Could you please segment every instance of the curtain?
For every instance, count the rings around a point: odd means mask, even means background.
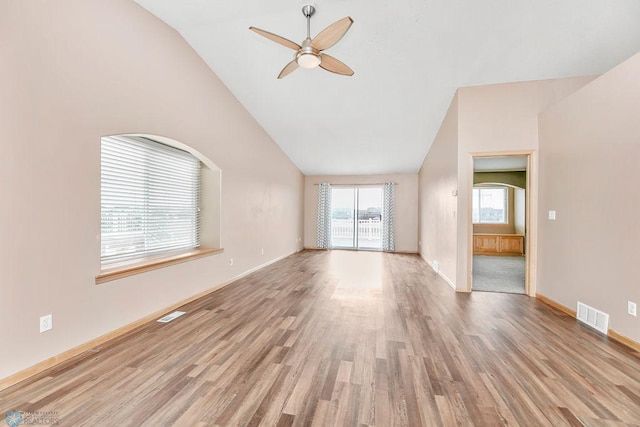
[[[317,247],[327,249],[331,248],[331,185],[328,183],[321,183],[318,187],[317,222]]]
[[[395,183],[388,182],[383,184],[383,213],[382,218],[383,222],[382,237],[382,249],[386,251],[395,251],[395,233],[394,229],[395,217],[394,213],[395,195]]]

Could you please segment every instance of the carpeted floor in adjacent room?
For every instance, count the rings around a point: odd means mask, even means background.
[[[499,256],[473,255],[473,274],[472,291],[481,291],[525,294],[525,257],[521,256]]]

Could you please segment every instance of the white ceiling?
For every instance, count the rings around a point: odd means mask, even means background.
[[[306,34],[306,24],[300,8],[307,1],[263,0],[135,0],[142,6],[176,29],[197,52],[305,175],[340,174],[414,173],[418,170],[438,130],[455,91],[459,87],[518,81],[566,77],[603,73],[640,50],[640,0],[408,0],[401,2],[374,0],[322,0],[316,2],[318,9],[311,22],[312,37],[328,25],[346,16],[352,16],[354,24],[344,38],[326,52],[343,61],[356,72],[352,77],[339,76],[320,69],[299,69],[282,80],[275,79],[282,68],[293,59],[294,52],[247,30],[252,25],[301,43]]]
[[[479,172],[517,171],[526,171],[528,160],[527,156],[506,156],[504,157],[484,157],[474,158],[474,171]]]

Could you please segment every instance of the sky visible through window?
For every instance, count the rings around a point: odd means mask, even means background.
[[[331,202],[332,208],[332,217],[344,217],[353,218],[355,198],[354,196],[355,188],[332,188],[332,198]],[[370,187],[358,188],[358,212],[374,212],[381,213],[382,201],[382,189],[378,187]]]
[[[506,210],[507,204],[507,188],[473,188],[473,204],[472,217],[473,223],[484,224],[502,224],[507,223],[507,214]]]

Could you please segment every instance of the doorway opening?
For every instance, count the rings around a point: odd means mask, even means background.
[[[472,223],[473,237],[471,287],[473,291],[501,292],[523,294],[528,294],[528,254],[527,248],[529,215],[528,196],[528,181],[529,155],[512,155],[507,156],[473,157]]]
[[[333,248],[344,249],[382,250],[382,222],[383,190],[382,186],[353,186],[347,187],[339,186],[331,189],[331,243]]]

